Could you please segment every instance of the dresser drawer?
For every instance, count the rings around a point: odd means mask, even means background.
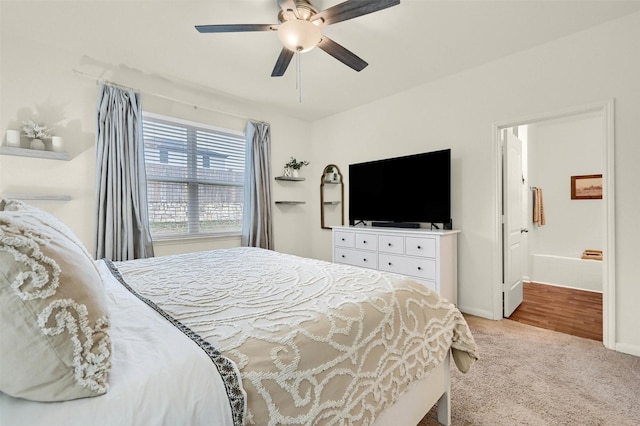
[[[373,269],[377,269],[377,254],[371,252],[347,249],[336,247],[334,254],[334,262],[367,268]]]
[[[436,242],[435,238],[405,237],[405,255],[436,258]]]
[[[378,246],[377,244],[378,240],[377,235],[367,234],[355,233],[355,248],[360,249],[376,251]]]
[[[350,232],[342,232],[336,231],[334,241],[335,246],[352,248],[355,247],[355,234]]]
[[[379,269],[386,271],[415,277],[428,280],[435,280],[436,272],[436,262],[432,259],[407,257],[387,254],[379,254]]]
[[[379,235],[379,251],[385,253],[404,254],[404,237],[400,236]]]

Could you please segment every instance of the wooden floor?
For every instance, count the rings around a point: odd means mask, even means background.
[[[578,290],[534,283],[524,283],[523,292],[523,302],[508,319],[534,326],[599,341],[603,341],[602,332],[603,327],[602,320],[602,294],[600,293]]]

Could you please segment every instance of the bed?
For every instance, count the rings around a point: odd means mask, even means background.
[[[110,360],[107,391],[98,396],[44,403],[0,393],[0,423],[13,425],[86,424],[213,424],[217,425],[336,424],[415,425],[438,402],[438,420],[445,425],[450,421],[449,372],[450,357],[463,372],[469,369],[477,356],[477,347],[463,317],[455,307],[420,284],[405,277],[254,248],[232,248],[123,262],[92,261],[100,280],[109,316]],[[0,244],[2,240],[2,212],[0,207]]]

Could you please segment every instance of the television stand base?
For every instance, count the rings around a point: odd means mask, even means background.
[[[383,227],[404,228],[411,228],[415,229],[420,227],[420,223],[404,222],[372,222],[371,225],[373,227]]]

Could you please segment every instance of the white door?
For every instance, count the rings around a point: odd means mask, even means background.
[[[524,183],[522,165],[522,141],[513,134],[512,129],[505,129],[503,133],[503,258],[503,316],[508,318],[523,301],[523,254],[522,233],[527,231],[523,225],[523,187]]]

